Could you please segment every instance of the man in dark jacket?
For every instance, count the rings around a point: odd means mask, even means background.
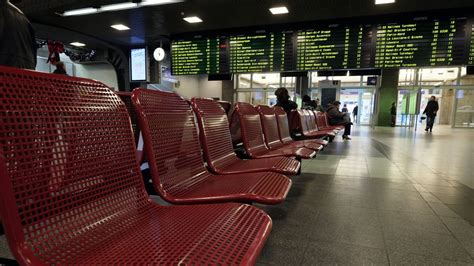
[[[438,109],[439,111],[439,106],[435,96],[431,96],[431,98],[426,107],[423,113],[424,115],[425,113],[427,117],[426,122],[426,126],[425,131],[429,131],[432,132],[432,130],[437,113]]]
[[[35,69],[36,63],[36,43],[34,31],[30,23],[24,14],[7,0],[0,0],[0,65],[9,66],[20,68]]]
[[[394,102],[393,101],[392,106],[390,110],[391,116],[391,126],[394,127],[396,126],[396,118],[397,112],[396,103]]]
[[[279,106],[283,108],[287,114],[290,114],[291,110],[299,108],[298,107],[298,106],[295,102],[291,101],[287,89],[282,87],[283,88],[280,88],[275,91],[275,95],[277,96],[277,101],[276,106]]]
[[[345,128],[344,133],[342,137],[344,140],[348,140],[352,139],[348,136],[351,134],[351,127],[352,123],[350,120],[350,114],[346,112],[340,112],[339,110],[341,103],[338,101],[334,101],[333,103],[328,105],[328,107],[326,111],[329,119],[329,123],[332,125],[344,125]]]

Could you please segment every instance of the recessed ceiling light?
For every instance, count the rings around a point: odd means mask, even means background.
[[[376,5],[385,4],[395,3],[395,0],[375,0],[375,3]]]
[[[202,19],[198,18],[200,17],[194,16],[190,16],[192,17],[188,17],[182,18],[189,23],[198,23],[202,22]]]
[[[138,4],[141,6],[145,6],[158,5],[170,4],[175,3],[179,3],[185,1],[183,0],[144,0]]]
[[[77,47],[83,47],[86,45],[84,43],[76,42],[73,42],[71,43],[70,44]]]
[[[269,9],[270,11],[273,15],[284,14],[289,13],[289,12],[286,6],[282,6],[280,7],[274,7]]]
[[[111,25],[111,27],[117,30],[121,31],[130,30],[130,28],[122,24],[114,24],[116,25]]]
[[[98,12],[98,9],[96,8],[88,7],[90,8],[86,8],[71,10],[66,11],[61,15],[66,16],[73,16],[82,15],[93,14]]]
[[[138,3],[126,2],[124,3],[113,4],[101,6],[99,10],[102,11],[114,11],[128,9],[134,8],[138,7]]]

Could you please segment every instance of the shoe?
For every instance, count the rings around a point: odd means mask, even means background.
[[[345,140],[351,140],[351,137],[347,136],[346,135]]]
[[[430,134],[432,131],[432,129],[430,129]]]
[[[426,128],[425,131],[428,132],[428,128]]]

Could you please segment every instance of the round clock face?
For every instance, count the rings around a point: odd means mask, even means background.
[[[162,61],[165,57],[166,53],[165,53],[164,49],[160,48],[156,48],[154,51],[153,55],[155,60],[158,61]]]

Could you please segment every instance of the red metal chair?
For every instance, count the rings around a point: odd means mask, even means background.
[[[313,129],[315,128],[310,128],[311,123],[308,111],[306,110],[293,110],[295,120],[298,122],[298,129],[303,137],[303,138],[316,139],[329,138],[330,141],[331,139],[331,134],[330,136],[327,132],[317,131]]]
[[[218,102],[224,110],[226,114],[227,115],[228,115],[232,107],[232,104],[230,102],[226,101],[218,101]]]
[[[211,99],[192,98],[192,106],[197,117],[199,127],[201,144],[208,165],[212,171],[219,174],[249,173],[254,172],[271,171],[291,175],[297,174],[301,164],[296,160],[290,158],[284,157],[265,158],[248,160],[242,160],[238,158],[233,149],[231,137],[228,125],[227,115],[219,103]]]
[[[307,115],[307,119],[308,127],[310,131],[310,133],[317,132],[322,132],[327,134],[328,136],[333,137],[338,133],[332,129],[321,129],[318,127],[316,117],[314,112],[309,110],[303,110],[305,111]]]
[[[142,147],[139,147],[140,133],[140,129],[138,123],[138,118],[132,103],[131,98],[131,93],[129,92],[116,92],[116,93],[124,103],[126,107],[131,120],[131,123],[134,135],[135,143],[137,147],[137,152],[136,150],[137,158],[138,162],[142,163],[145,161],[143,152]]]
[[[70,264],[91,265],[121,265],[236,264],[254,264],[271,229],[271,218],[261,210],[252,206],[232,203],[225,204],[185,206],[161,206],[151,201],[145,191],[135,153],[135,146],[129,116],[123,102],[103,84],[95,81],[4,67],[0,67],[0,198],[0,211],[10,250],[21,265],[66,265]]]
[[[344,130],[344,126],[332,126],[328,125],[327,121],[327,117],[325,113],[317,111],[314,111],[314,114],[316,118],[317,127],[322,130],[330,130],[335,131],[333,132],[337,134],[342,130]]]
[[[289,120],[286,113],[283,108],[278,106],[274,106],[274,111],[277,118],[277,119],[279,130],[280,137],[281,141],[285,144],[292,143],[296,142],[291,137],[290,133]],[[321,139],[311,139],[306,140],[300,140],[297,142],[304,143],[305,147],[309,148],[314,149],[318,146],[327,146],[328,142],[328,141]]]
[[[240,102],[235,104],[235,110],[239,117],[240,125],[242,134],[243,144],[247,154],[252,158],[262,158],[280,156],[294,157],[308,159],[315,156],[315,152],[312,150],[304,148],[291,148],[273,146],[269,147],[265,143],[263,130],[259,114],[253,106],[247,103]]]
[[[275,148],[284,147],[301,148],[313,150],[317,152],[321,150],[324,147],[321,145],[313,142],[297,141],[293,141],[284,143],[280,138],[279,128],[276,115],[274,109],[268,106],[264,105],[260,105],[255,108],[259,112],[265,137],[265,141],[267,146]]]
[[[277,204],[283,202],[291,186],[291,180],[286,176],[272,172],[263,172],[247,174],[214,175],[207,170],[203,159],[193,110],[185,100],[175,93],[143,89],[139,88],[134,90],[132,94],[132,100],[139,116],[140,126],[144,140],[146,156],[148,160],[154,188],[159,195],[169,202],[176,204],[214,203],[231,201],[240,202],[256,202],[264,204]]]

